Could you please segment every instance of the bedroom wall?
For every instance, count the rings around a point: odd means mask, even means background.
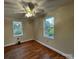
[[[23,19],[19,20],[15,19],[11,17],[5,17],[4,24],[4,44],[5,46],[9,44],[13,44],[17,42],[16,37],[13,37],[12,28],[12,21],[21,21],[23,26],[23,35],[24,36],[20,37],[20,41],[24,41],[33,39],[33,29],[32,31],[33,27],[33,23],[29,23],[28,21],[23,21]]]
[[[56,17],[55,18],[55,38],[53,39],[49,39],[43,36],[43,24],[44,18],[39,18],[35,20],[35,25],[34,23],[35,27],[34,29],[35,31],[35,39],[36,39],[42,42],[55,48],[65,53],[70,54],[74,54],[74,28],[73,30],[74,26],[73,28],[74,24],[74,13],[73,15],[74,10],[73,7],[74,9],[73,4],[74,3],[69,3],[69,4],[62,6],[54,10],[53,10],[49,13],[48,14],[48,15]]]

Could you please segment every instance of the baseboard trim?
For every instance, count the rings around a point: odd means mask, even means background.
[[[15,43],[10,43],[3,46],[6,47],[11,46],[17,44]],[[30,40],[24,40],[20,42],[22,43],[33,40],[34,39],[28,39]]]
[[[34,39],[28,39],[30,40],[25,40],[21,41],[22,43],[27,42],[32,40]]]
[[[64,56],[68,59],[74,59],[69,55],[67,54],[60,51],[61,50],[55,49],[55,48],[48,45],[38,40],[34,40],[41,44],[49,48],[50,49],[55,51]]]
[[[17,44],[15,43],[10,43],[5,45],[4,46],[4,47],[8,47],[9,46]]]

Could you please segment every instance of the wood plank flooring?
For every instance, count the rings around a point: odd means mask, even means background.
[[[67,58],[63,56],[54,51],[53,51],[48,48],[33,40],[26,42],[19,45],[14,45],[7,47],[4,48],[4,58],[7,59],[65,59]]]

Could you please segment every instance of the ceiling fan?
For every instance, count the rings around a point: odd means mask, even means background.
[[[22,0],[19,2],[23,8],[25,12],[23,13],[24,15],[24,17],[28,18],[35,17],[39,16],[44,15],[46,14],[44,9],[40,8],[39,7],[39,6],[36,2],[28,1],[27,2],[23,0]]]
[[[47,11],[46,13],[46,10],[43,5],[46,1],[47,0],[5,0],[4,2],[5,6],[4,4],[5,8],[5,16],[9,16],[17,18],[22,18],[20,19],[25,18],[23,19],[30,18],[36,18],[37,17],[46,15]]]

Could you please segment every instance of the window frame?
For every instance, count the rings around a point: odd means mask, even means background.
[[[54,21],[54,25],[52,25],[54,28],[54,35],[51,37],[45,34],[45,22],[47,17],[45,17],[43,21],[43,34],[44,38],[53,39],[54,39],[55,31],[55,25],[54,27],[55,23]],[[55,22],[55,17],[54,16],[47,16],[52,18],[53,17]]]
[[[20,21],[13,21],[12,24],[13,35],[14,37],[18,37],[23,35],[23,29],[22,22]],[[14,27],[14,23],[16,23],[20,24],[21,34],[16,35],[15,32]]]

